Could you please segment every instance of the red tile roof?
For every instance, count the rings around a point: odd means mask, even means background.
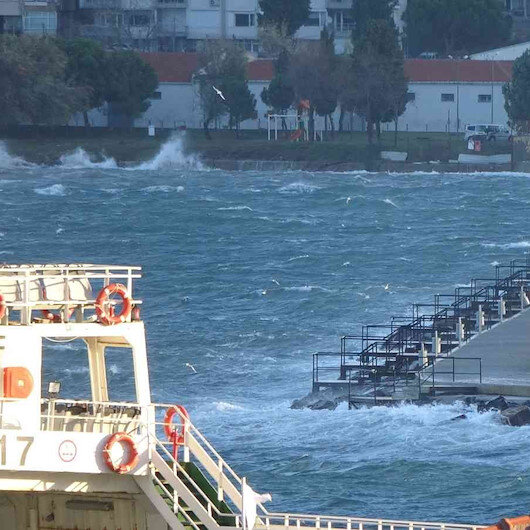
[[[434,60],[424,59],[409,59],[405,61],[405,73],[411,82],[508,82],[511,78],[513,61],[493,61],[436,59]]]
[[[511,78],[513,61],[490,61],[437,59],[433,60],[423,59],[407,59],[405,63],[405,73],[411,82],[493,82],[508,82]],[[190,83],[193,75],[199,68],[199,55],[195,53],[170,53],[141,53],[142,57],[155,69],[161,82]],[[274,75],[274,68],[273,61],[269,59],[258,59],[248,63],[247,72],[249,81],[270,81]]]
[[[182,53],[169,52],[165,53],[141,53],[142,58],[153,67],[157,74],[160,82],[190,83],[194,72],[199,68],[199,56],[194,53]]]
[[[249,80],[256,81],[270,81],[274,76],[274,64],[272,60],[268,59],[260,59],[249,62],[247,66],[247,75]]]

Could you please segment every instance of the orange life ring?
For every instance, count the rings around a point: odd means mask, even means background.
[[[118,324],[126,321],[132,310],[132,301],[125,286],[118,283],[113,283],[103,288],[98,295],[95,305],[96,309],[96,314],[100,323],[107,325]],[[118,294],[122,300],[122,311],[118,314],[114,314],[114,310],[112,306],[107,307],[111,294]]]
[[[6,313],[6,305],[4,299],[4,298],[0,293],[0,319],[4,317]]]
[[[110,470],[120,474],[127,474],[137,466],[139,459],[138,453],[135,442],[129,435],[124,432],[118,432],[110,436],[103,450],[103,456],[105,463]],[[112,461],[111,454],[111,450],[115,443],[122,443],[127,446],[129,455],[128,459],[118,466]]]
[[[175,405],[167,409],[164,419],[164,431],[169,441],[171,441],[177,445],[180,445],[184,444],[185,425],[185,420],[190,418],[186,409],[180,405]],[[179,417],[180,419],[180,426],[173,426],[173,417],[180,411]]]

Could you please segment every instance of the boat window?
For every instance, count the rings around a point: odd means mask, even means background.
[[[44,339],[42,347],[42,397],[48,397],[49,383],[55,381],[61,382],[59,398],[80,400],[85,399],[91,399],[91,391],[87,347],[85,342],[81,339],[65,341],[58,339]]]
[[[110,401],[129,401],[136,402],[136,398],[135,379],[132,352],[132,348],[114,347],[106,347],[105,352],[105,357],[107,377],[108,395]]]

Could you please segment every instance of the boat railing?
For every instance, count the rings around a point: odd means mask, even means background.
[[[76,264],[14,265],[0,265],[0,304],[3,315],[0,319],[1,324],[28,324],[36,322],[67,322],[71,320],[78,322],[89,322],[96,321],[94,313],[86,314],[87,309],[95,309],[98,293],[105,287],[113,283],[120,283],[124,285],[131,300],[131,304],[135,306],[141,304],[141,300],[133,299],[134,280],[141,277],[141,267],[131,266]],[[54,318],[50,318],[49,311],[56,311]]]
[[[164,498],[168,506],[173,506],[173,513],[183,518],[184,524],[194,529],[242,527],[243,495],[246,480],[238,476],[181,409],[175,409],[176,417],[169,428],[176,429],[182,436],[177,445],[176,438],[169,439],[164,435],[167,430],[166,413],[174,404],[154,404],[142,405],[138,403],[44,398],[41,402],[42,407],[41,430],[69,430],[69,419],[84,432],[106,433],[109,426],[108,434],[121,431],[131,434],[147,435],[151,446],[149,464],[150,474],[159,494]],[[478,530],[483,526],[456,523],[422,522],[304,514],[275,513],[268,510],[258,502],[256,528],[269,530],[309,528],[319,530]],[[187,465],[193,462],[203,474],[200,480]],[[194,519],[188,508],[200,519]],[[124,416],[132,421],[128,423],[123,421]],[[180,448],[183,452],[182,459],[178,452]],[[206,491],[215,491],[213,496]],[[74,423],[77,418],[82,423]]]
[[[129,434],[142,434],[142,407],[136,403],[126,402],[111,402],[103,401],[99,402],[86,400],[72,400],[49,398],[42,398],[41,403],[41,416],[40,427],[42,431],[53,431],[110,434],[118,432],[125,432]]]

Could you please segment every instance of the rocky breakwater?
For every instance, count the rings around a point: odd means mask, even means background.
[[[517,427],[530,424],[530,400],[522,401],[516,398],[507,399],[503,396],[499,396],[493,399],[489,399],[485,396],[451,396],[450,402],[461,403],[465,409],[469,410],[469,407],[476,407],[478,412],[496,411],[500,422],[506,425]],[[327,388],[317,392],[313,392],[302,398],[294,400],[291,405],[291,409],[335,410],[340,403],[347,403],[349,397],[342,392]],[[438,403],[448,403],[448,395],[441,398],[435,397],[416,402],[419,406],[432,405]],[[411,403],[407,400],[391,400],[380,403],[386,406],[398,406],[404,403]],[[461,414],[450,421],[468,419],[464,409]],[[366,407],[377,406],[367,402]]]

